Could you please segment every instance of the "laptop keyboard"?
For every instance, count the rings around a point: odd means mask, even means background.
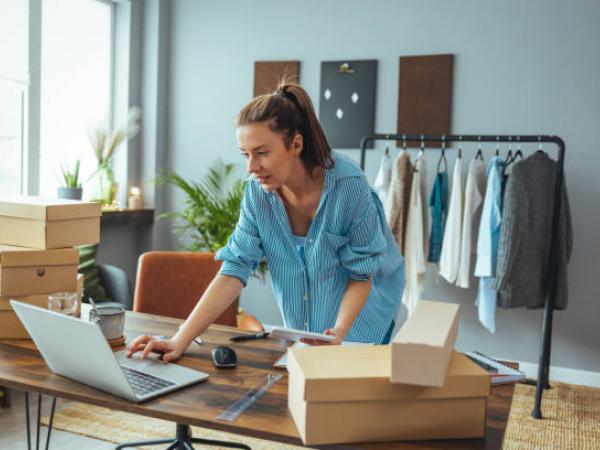
[[[149,394],[167,387],[175,385],[175,383],[138,371],[122,366],[121,367],[126,378],[136,395],[141,396]]]

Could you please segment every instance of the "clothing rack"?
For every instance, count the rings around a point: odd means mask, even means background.
[[[559,242],[557,238],[558,234],[563,184],[565,143],[560,137],[547,135],[436,135],[394,134],[374,134],[364,137],[361,141],[361,148],[360,167],[364,170],[366,149],[369,142],[394,140],[404,142],[420,142],[423,150],[433,142],[442,143],[441,148],[447,150],[444,145],[449,142],[490,142],[494,143],[507,142],[512,144],[527,143],[554,143],[558,148],[558,160],[555,186],[550,261],[547,277],[548,283],[546,287],[538,372],[535,400],[532,416],[538,419],[542,418],[541,406],[543,390],[550,388],[549,381],[549,371],[551,351],[551,341],[554,305],[556,297],[558,274],[558,250]]]

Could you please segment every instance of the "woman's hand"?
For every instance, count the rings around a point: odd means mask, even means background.
[[[145,335],[140,335],[127,348],[127,358],[140,351],[142,352],[141,358],[143,359],[147,357],[150,352],[162,353],[162,360],[166,363],[174,361],[179,358],[185,349],[175,339],[160,339],[155,336]]]
[[[331,328],[324,331],[323,334],[336,337],[331,341],[326,341],[311,339],[302,339],[301,342],[311,345],[339,345],[342,343],[348,332],[347,330],[337,327],[339,328]]]

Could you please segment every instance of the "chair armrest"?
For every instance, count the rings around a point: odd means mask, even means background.
[[[249,331],[260,332],[265,330],[263,326],[254,315],[243,313],[238,318],[238,328]]]

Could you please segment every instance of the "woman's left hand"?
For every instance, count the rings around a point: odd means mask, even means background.
[[[326,341],[310,339],[302,339],[301,342],[311,345],[340,345],[346,336],[347,335],[347,331],[340,328],[331,328],[324,331],[323,334],[336,337],[331,341]]]

